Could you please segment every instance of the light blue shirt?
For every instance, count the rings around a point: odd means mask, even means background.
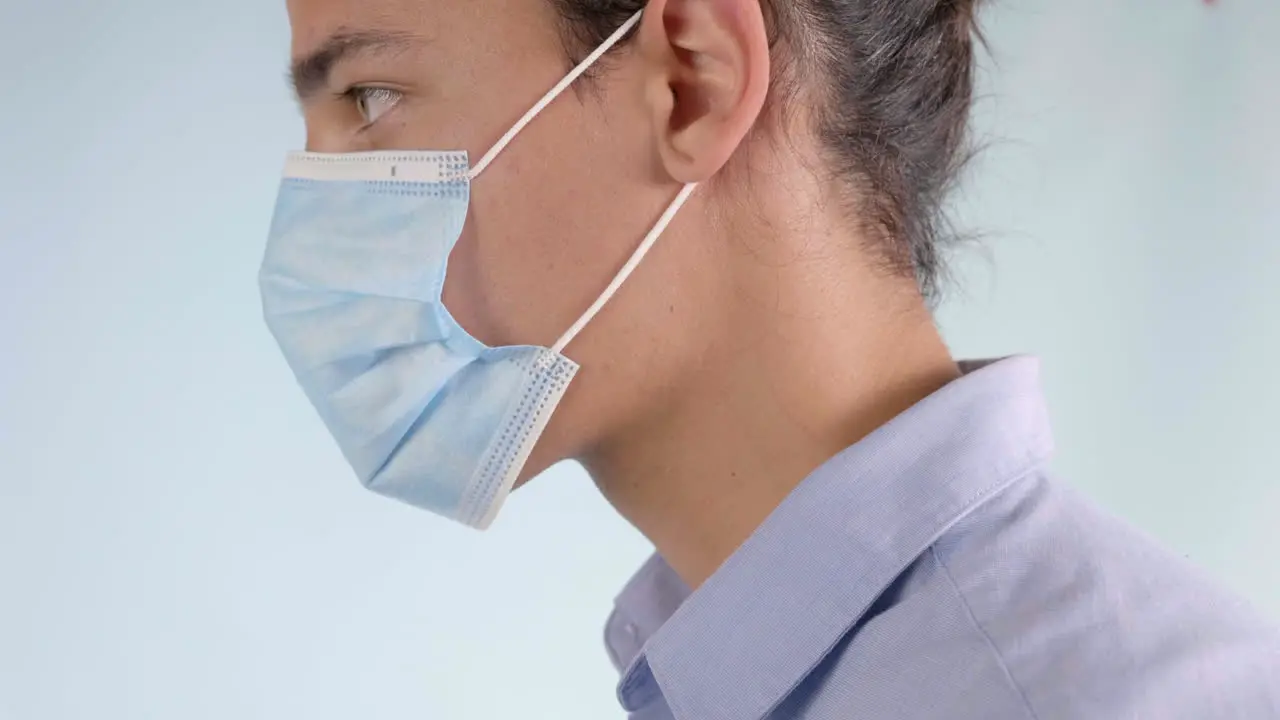
[[[968,373],[813,472],[699,590],[692,594],[659,556],[650,560],[624,589],[606,626],[607,649],[623,675],[617,692],[633,719],[756,720],[763,718],[937,720],[1218,720],[1280,719],[1280,634],[1250,607],[1139,532],[1099,510],[1045,471],[1053,447],[1035,359],[1017,358],[965,368]]]

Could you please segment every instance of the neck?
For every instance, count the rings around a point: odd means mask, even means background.
[[[820,465],[956,377],[959,372],[918,293],[866,270],[860,274],[850,265],[831,273],[831,262],[807,263],[800,261],[759,267],[759,274],[737,286],[765,289],[755,302],[738,297],[724,324],[724,340],[681,385],[677,403],[635,424],[582,459],[608,501],[655,544],[658,551],[689,586],[697,588],[757,529],[793,489]]]

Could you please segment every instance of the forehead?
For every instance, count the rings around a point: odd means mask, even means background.
[[[293,34],[293,55],[306,55],[336,33],[356,31],[390,31],[408,33],[432,39],[447,37],[466,41],[452,44],[483,47],[500,42],[521,44],[523,38],[544,29],[551,19],[551,9],[549,0],[286,0]]]

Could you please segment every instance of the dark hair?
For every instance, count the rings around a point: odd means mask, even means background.
[[[966,140],[973,89],[974,43],[979,38],[974,18],[978,0],[763,0],[776,53],[773,93],[814,93],[817,128],[832,171],[846,182],[855,215],[865,221],[890,269],[905,274],[914,273],[927,299],[937,295],[942,267],[940,246],[951,239],[941,206],[969,155]],[[573,56],[589,51],[645,6],[646,0],[552,0],[565,21],[565,37]],[[798,78],[821,77],[818,87],[803,87]]]

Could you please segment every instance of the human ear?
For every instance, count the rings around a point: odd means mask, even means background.
[[[674,180],[683,183],[702,182],[712,177],[725,165],[758,120],[768,92],[770,67],[769,46],[766,25],[759,0],[650,0],[638,30],[637,45],[647,67],[646,103],[652,114],[657,145],[664,168]]]

